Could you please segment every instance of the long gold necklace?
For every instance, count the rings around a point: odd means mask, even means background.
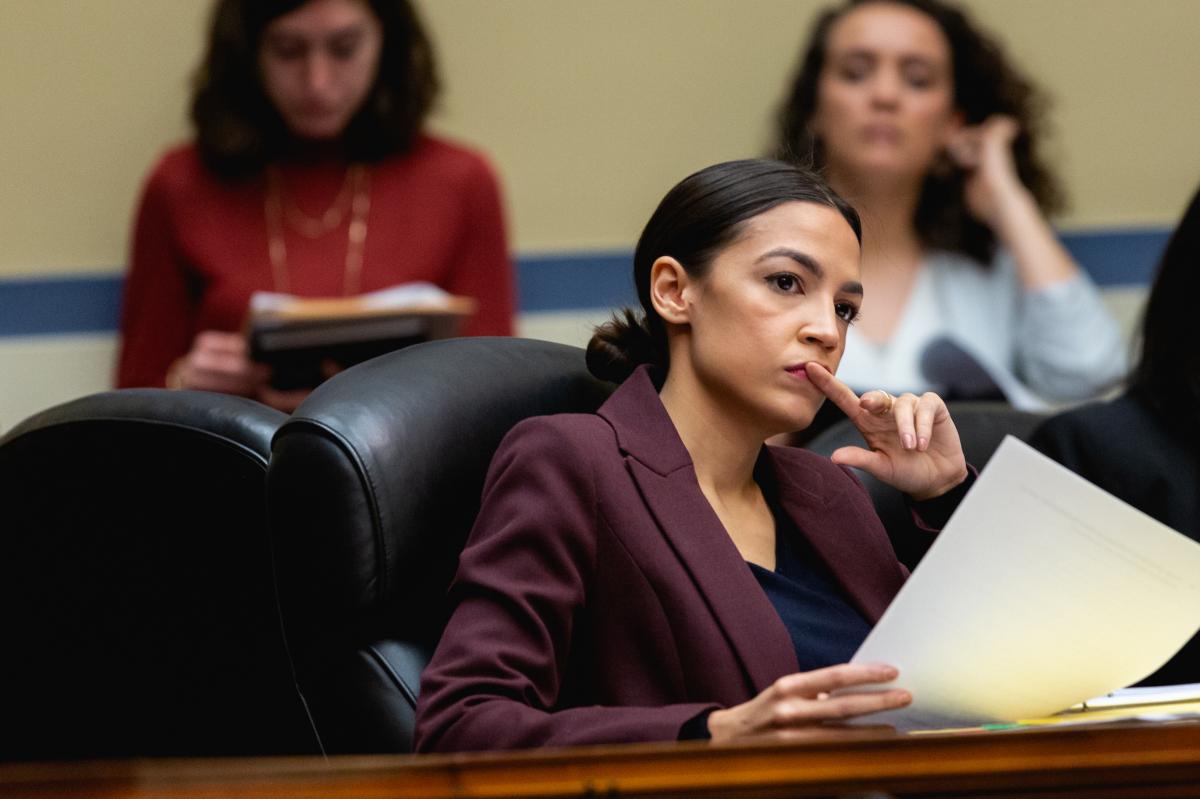
[[[273,289],[280,293],[289,293],[290,286],[284,230],[284,219],[298,232],[308,238],[317,238],[328,233],[340,225],[345,211],[346,199],[350,198],[349,205],[351,214],[343,276],[343,294],[347,296],[359,293],[370,202],[370,177],[368,168],[360,163],[354,163],[347,169],[347,176],[339,195],[319,219],[308,217],[292,204],[285,203],[282,179],[277,167],[267,167],[267,189],[265,194],[264,211],[268,236],[268,252],[272,269]]]

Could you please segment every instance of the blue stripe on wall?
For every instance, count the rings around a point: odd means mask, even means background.
[[[1144,228],[1113,230],[1081,231],[1061,234],[1062,241],[1073,256],[1100,286],[1117,286],[1121,285],[1148,286],[1153,281],[1155,270],[1172,232],[1171,228]]]
[[[119,275],[92,275],[39,279],[0,279],[0,337],[15,336],[113,332],[117,327],[122,279]],[[602,251],[529,255],[517,259],[518,306],[521,313],[607,308],[637,303],[631,275],[632,254],[628,251]],[[1171,231],[1166,228],[1066,232],[1062,237],[1069,251],[1100,286],[1149,285],[1155,267]]]
[[[90,275],[44,279],[0,279],[0,336],[95,333],[114,331],[117,326],[121,297],[122,278],[118,275]]]
[[[529,312],[618,307],[638,303],[632,277],[632,254],[629,250],[600,253],[551,254],[521,257],[517,261],[518,305],[520,312]]]

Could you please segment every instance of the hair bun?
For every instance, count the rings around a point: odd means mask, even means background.
[[[595,377],[615,383],[622,383],[639,366],[645,364],[665,365],[665,357],[645,323],[633,310],[627,308],[615,314],[611,320],[597,327],[587,346],[586,363],[589,370]]]

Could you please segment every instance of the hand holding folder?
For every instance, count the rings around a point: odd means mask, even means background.
[[[362,295],[340,298],[306,298],[262,292],[253,295],[246,325],[251,358],[272,367],[271,386],[277,389],[312,388],[334,371],[412,344],[456,335],[463,321],[475,311],[476,303],[472,298],[453,296],[430,283],[409,283]]]

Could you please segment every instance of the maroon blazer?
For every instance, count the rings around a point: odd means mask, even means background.
[[[495,455],[485,485],[481,511],[463,553],[451,594],[454,612],[422,680],[417,712],[416,750],[451,751],[678,739],[681,726],[704,710],[746,702],[778,678],[797,670],[795,651],[786,628],[701,491],[689,456],[644,367],[633,374],[595,414],[568,414],[527,419],[510,432]],[[764,447],[763,455],[777,479],[780,503],[869,622],[875,623],[906,578],[865,490],[848,471],[804,449]]]

